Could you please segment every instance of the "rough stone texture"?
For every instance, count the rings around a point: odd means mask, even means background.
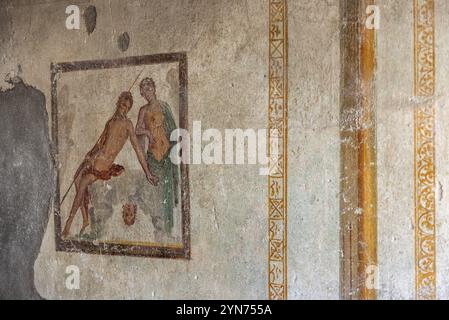
[[[0,196],[0,299],[38,299],[39,297],[34,285],[34,263],[38,255],[48,220],[50,201],[54,190],[53,183],[53,174],[50,155],[50,148],[44,94],[38,90],[20,82],[13,88],[0,93],[0,115],[0,169],[1,175]]]

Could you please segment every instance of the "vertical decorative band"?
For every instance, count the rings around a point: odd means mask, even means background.
[[[269,107],[268,114],[269,148],[270,170],[268,180],[268,205],[269,209],[268,228],[269,245],[268,260],[268,289],[269,299],[287,299],[287,170],[287,111],[288,89],[288,39],[287,0],[269,0]]]
[[[435,263],[436,259],[435,246],[435,217],[436,213],[435,202],[435,107],[434,103],[435,83],[435,7],[434,0],[414,0],[414,92],[416,103],[414,111],[414,130],[415,194],[415,265],[416,299],[421,300],[436,299],[436,278]]]
[[[374,284],[370,283],[370,279],[377,269],[377,167],[375,89],[376,51],[376,30],[367,28],[366,23],[361,23],[360,28],[360,78],[361,106],[362,110],[361,114],[360,125],[358,129],[358,143],[359,151],[358,155],[359,171],[359,207],[362,211],[359,220],[358,237],[359,243],[358,256],[359,264],[358,268],[359,286],[359,299],[366,300],[372,300],[377,299],[377,291]],[[375,0],[361,0],[360,16],[366,13],[366,8],[371,5],[375,5]],[[365,22],[365,18],[361,20]]]
[[[370,280],[377,269],[377,177],[376,144],[375,89],[376,49],[376,29],[369,29],[366,25],[366,11],[368,6],[376,4],[374,0],[340,0],[340,10],[341,82],[340,108],[341,170],[340,221],[341,254],[340,269],[340,298],[350,300],[354,299],[367,300],[377,299],[376,285]]]

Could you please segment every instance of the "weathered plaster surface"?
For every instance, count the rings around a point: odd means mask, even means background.
[[[250,128],[267,128],[268,12],[267,1],[258,0],[224,1],[220,0],[132,1],[74,1],[82,10],[94,4],[97,12],[96,28],[89,35],[83,22],[79,31],[65,29],[65,9],[72,1],[40,1],[18,0],[0,2],[0,78],[21,65],[23,79],[44,94],[37,94],[41,104],[23,103],[4,111],[2,92],[1,145],[1,166],[3,180],[21,183],[13,189],[9,183],[1,187],[1,218],[7,220],[20,240],[13,251],[15,257],[23,253],[31,258],[25,260],[34,263],[34,255],[39,251],[33,275],[29,268],[16,269],[15,260],[1,254],[0,287],[6,288],[19,279],[28,279],[12,293],[29,298],[37,298],[33,286],[44,299],[78,298],[169,299],[194,298],[265,299],[267,295],[267,177],[259,175],[259,166],[190,165],[192,259],[188,261],[62,253],[55,250],[53,218],[44,228],[41,224],[51,213],[48,202],[52,188],[45,115],[42,103],[50,114],[50,62],[117,58],[135,55],[187,51],[189,64],[189,124],[201,120],[203,129]],[[339,0],[289,1],[288,270],[289,299],[338,299],[340,244],[339,230],[340,142],[340,65]],[[413,5],[411,0],[377,0],[381,14],[381,28],[377,33],[376,109],[377,115],[378,227],[379,299],[411,299],[415,298],[413,146]],[[448,15],[449,5],[446,0],[436,0],[437,126],[437,298],[449,298],[449,288],[446,280],[449,269],[449,158],[448,99],[449,67],[445,60],[449,54]],[[104,83],[99,76],[64,78],[58,92],[66,111],[61,114],[65,126],[61,130],[68,144],[63,146],[68,152],[64,159],[68,178],[76,166],[75,160],[88,150],[94,137],[103,126],[83,129],[89,139],[82,143],[80,128],[92,114],[91,110],[83,110],[79,105],[106,106],[115,99],[113,92],[123,89],[124,77],[134,78],[132,73],[111,75]],[[80,290],[68,290],[65,286],[66,268],[71,265],[79,266],[81,274]],[[123,52],[118,45],[119,38],[125,31],[130,37],[129,47]],[[26,201],[5,197],[13,191],[26,193]],[[9,134],[24,142],[14,149],[10,143]],[[10,227],[0,227],[1,237],[9,237]],[[23,122],[17,111],[29,110]],[[24,242],[33,244],[22,253]],[[137,105],[130,117],[136,120]],[[12,86],[1,82],[4,89]]]
[[[339,1],[289,1],[289,155],[288,187],[289,191],[288,241],[289,265],[289,293],[291,299],[339,299],[339,213],[340,157],[339,116],[340,112],[339,97],[340,44],[339,33]]]
[[[65,7],[73,2],[63,1],[34,4],[25,1],[8,3],[6,10],[14,31],[4,54],[4,63],[0,67],[0,74],[4,74],[21,62],[25,79],[42,90],[46,96],[50,97],[50,63],[54,62],[110,58],[166,52],[186,51],[189,59],[189,122],[201,120],[203,128],[266,128],[267,111],[266,90],[267,78],[266,69],[268,10],[264,1],[243,1],[233,7],[222,1],[177,1],[177,5],[164,1],[91,1],[97,8],[97,28],[89,36],[82,23],[80,31],[65,30]],[[266,177],[259,175],[259,166],[206,166],[202,165],[190,167],[191,191],[192,261],[133,258],[61,253],[55,252],[53,219],[47,226],[39,257],[36,262],[35,285],[44,298],[264,298],[268,295],[266,283],[267,275],[267,240]],[[68,291],[64,285],[66,268],[69,264],[79,266],[81,273],[80,290]],[[117,46],[117,37],[126,30],[131,38],[130,46],[124,54]],[[79,111],[74,118],[81,119],[87,115]],[[81,10],[88,6],[88,2],[79,2]],[[95,95],[109,94],[101,92],[99,84]],[[51,107],[47,98],[47,111]],[[79,92],[79,98],[86,93]]]
[[[405,0],[385,1],[378,1],[382,13],[381,28],[377,35],[378,54],[377,61],[378,68],[376,75],[377,110],[378,184],[378,250],[379,272],[379,299],[414,299],[414,196],[413,128],[413,2]]]

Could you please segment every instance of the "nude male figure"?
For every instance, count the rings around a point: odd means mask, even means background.
[[[75,180],[76,194],[62,236],[67,238],[70,232],[70,228],[74,218],[79,208],[81,208],[83,219],[83,223],[80,234],[84,231],[89,224],[88,210],[89,198],[88,187],[98,180],[108,180],[113,177],[118,176],[124,171],[124,167],[113,163],[114,161],[128,139],[129,139],[145,174],[148,182],[156,186],[158,182],[158,178],[152,174],[139,143],[131,120],[127,118],[127,114],[131,108],[133,103],[133,99],[130,92],[122,92],[120,95],[116,104],[117,108],[111,119],[106,123],[105,128],[98,141],[92,149],[88,153],[75,174]]]

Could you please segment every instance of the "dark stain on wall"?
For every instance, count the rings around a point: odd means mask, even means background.
[[[125,32],[121,34],[118,39],[118,43],[119,49],[123,52],[124,52],[128,49],[130,42],[130,37],[128,33],[126,32]]]
[[[48,116],[46,110],[45,95],[40,91],[25,84],[19,79],[12,89],[0,92],[0,170],[1,174],[0,191],[0,299],[41,299],[34,286],[34,264],[39,252],[43,236],[48,223],[50,202],[54,191],[54,183],[53,164],[50,154],[50,144],[48,128]]]
[[[84,12],[83,15],[85,23],[86,29],[89,35],[95,30],[96,26],[97,14],[96,7],[91,5],[92,6],[87,7]]]

